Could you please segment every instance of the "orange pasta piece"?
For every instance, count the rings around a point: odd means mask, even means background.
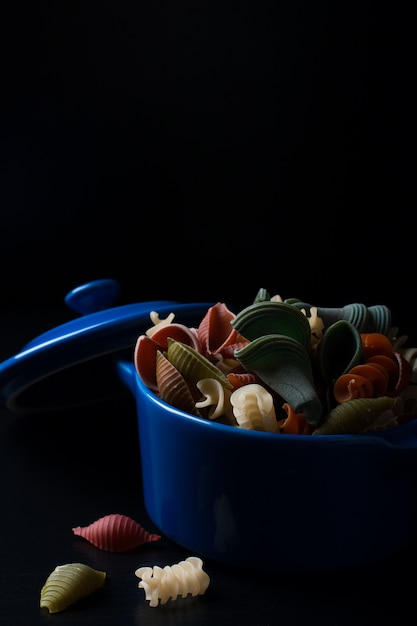
[[[236,389],[249,384],[259,382],[259,378],[255,374],[247,372],[230,372],[226,374],[227,378],[232,385],[234,389]]]
[[[396,386],[398,380],[399,372],[399,366],[396,360],[392,357],[388,356],[384,354],[377,354],[371,357],[366,361],[369,363],[378,364],[384,367],[388,374],[389,378],[388,388],[387,389],[389,392],[394,390]]]
[[[367,359],[377,354],[383,354],[387,356],[393,356],[393,347],[391,342],[389,338],[385,335],[381,333],[361,333],[361,338],[363,350],[366,358]]]
[[[312,429],[306,420],[303,413],[296,413],[293,407],[288,403],[283,403],[282,408],[287,412],[287,417],[280,421],[279,424],[280,432],[284,434],[311,434]]]
[[[352,374],[349,372],[338,377],[335,382],[333,388],[333,394],[335,399],[339,404],[357,398],[372,397],[373,395],[373,385],[370,379],[357,374]]]
[[[358,374],[372,381],[373,389],[373,397],[385,395],[389,382],[389,375],[386,369],[378,363],[373,363],[367,362],[367,363],[354,366],[349,372],[349,374]]]

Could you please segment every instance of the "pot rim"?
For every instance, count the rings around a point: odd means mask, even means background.
[[[149,389],[135,370],[136,394],[137,404],[146,401],[173,415],[182,422],[186,421],[198,428],[210,429],[212,433],[217,433],[221,436],[226,435],[235,438],[249,438],[272,441],[276,440],[279,445],[283,443],[294,445],[306,444],[312,446],[341,444],[359,446],[364,445],[381,446],[394,448],[405,447],[417,448],[417,419],[405,423],[393,428],[369,432],[350,434],[322,434],[318,435],[273,433],[235,427],[212,420],[187,413],[169,404],[157,396],[155,392]],[[138,421],[141,421],[140,406],[137,406],[138,412]]]

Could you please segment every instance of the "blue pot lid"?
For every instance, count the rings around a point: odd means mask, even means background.
[[[155,310],[162,319],[172,312],[183,324],[193,324],[195,319],[203,316],[212,303],[197,303],[185,304],[170,300],[157,300],[106,308],[119,296],[120,285],[112,279],[103,279],[80,285],[66,295],[65,304],[82,316],[41,334],[24,346],[20,352],[0,364],[0,404],[17,413],[29,413],[63,409],[101,401],[127,390],[116,374],[116,362],[122,358],[132,359],[136,339],[151,326],[150,313]]]

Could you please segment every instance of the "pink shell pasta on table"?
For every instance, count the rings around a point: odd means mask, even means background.
[[[133,549],[143,544],[161,540],[160,534],[151,533],[146,530],[135,520],[125,515],[119,514],[109,514],[96,520],[89,525],[84,527],[80,526],[72,528],[73,534],[86,540],[98,548],[105,551],[112,552],[125,552]]]

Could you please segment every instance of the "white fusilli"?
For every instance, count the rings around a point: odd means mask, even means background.
[[[141,567],[136,570],[135,574],[140,580],[138,587],[144,589],[146,600],[148,600],[151,607],[156,607],[159,603],[164,604],[170,599],[175,601],[179,595],[184,598],[190,593],[192,596],[203,595],[209,585],[210,581],[209,577],[202,567],[203,563],[199,557],[191,556],[184,560],[170,566],[168,565],[162,568],[158,566],[150,567]]]

